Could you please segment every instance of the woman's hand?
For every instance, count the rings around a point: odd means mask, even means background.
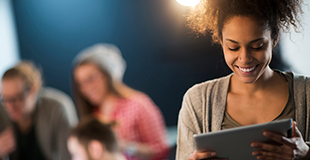
[[[203,159],[214,160],[212,159],[217,160],[228,160],[226,159],[221,159],[216,157],[216,152],[211,151],[197,152],[196,150],[189,156],[188,160],[201,160]]]
[[[265,143],[255,142],[251,143],[251,147],[262,149],[257,151],[252,152],[252,155],[257,156],[257,159],[267,159],[274,160],[272,159],[297,160],[310,159],[310,156],[309,147],[304,141],[300,132],[296,126],[294,121],[293,126],[293,138],[288,138],[284,136],[274,133],[267,131],[263,132],[264,136],[265,136],[283,145],[273,145]]]

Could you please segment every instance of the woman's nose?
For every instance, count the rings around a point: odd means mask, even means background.
[[[238,61],[239,61],[243,64],[247,64],[251,62],[252,60],[252,56],[250,52],[251,51],[249,51],[246,49],[241,49],[239,54]]]

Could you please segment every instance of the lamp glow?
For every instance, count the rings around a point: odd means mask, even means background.
[[[197,5],[200,1],[201,0],[175,0],[182,5],[187,6],[193,6]]]

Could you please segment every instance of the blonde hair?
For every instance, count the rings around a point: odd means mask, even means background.
[[[5,72],[2,78],[2,80],[14,78],[18,77],[22,79],[25,84],[25,87],[34,88],[35,91],[39,91],[41,88],[43,84],[41,72],[40,71],[32,62],[28,61],[21,61],[13,67]]]

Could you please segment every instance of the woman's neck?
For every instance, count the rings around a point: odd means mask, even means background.
[[[99,108],[104,108],[108,106],[114,105],[115,101],[120,97],[114,94],[109,94],[105,96],[103,100],[99,106],[101,107]]]
[[[112,115],[114,111],[116,106],[116,102],[119,97],[117,95],[113,94],[108,94],[110,95],[107,95],[99,106],[101,114],[103,119],[102,120],[109,122],[111,119],[111,115]]]
[[[276,82],[278,78],[281,78],[278,74],[268,67],[264,73],[254,82],[249,84],[241,82],[236,75],[231,78],[230,91],[242,93],[247,94],[253,94],[258,92],[269,88],[270,86],[275,85]]]

